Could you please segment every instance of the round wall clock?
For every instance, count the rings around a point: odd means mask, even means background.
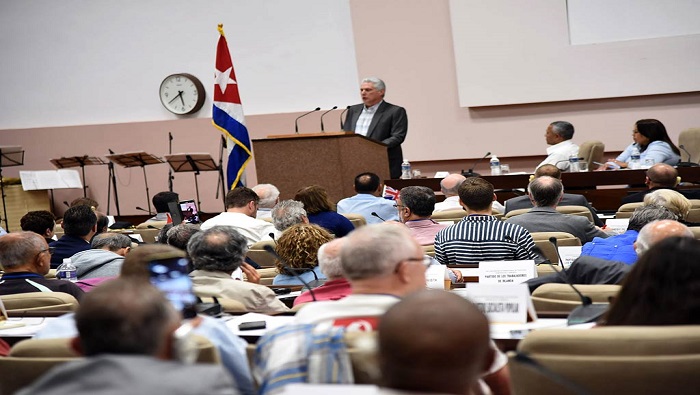
[[[175,114],[180,115],[191,114],[196,112],[203,106],[205,99],[205,92],[204,87],[198,78],[190,74],[182,73],[177,73],[169,76],[164,79],[160,86],[159,93],[161,102],[166,109]]]

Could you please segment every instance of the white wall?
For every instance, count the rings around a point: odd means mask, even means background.
[[[159,84],[168,75],[180,72],[192,73],[202,81],[207,91],[207,103],[194,117],[210,117],[215,54],[218,37],[217,24],[223,23],[234,65],[246,114],[284,113],[337,105],[343,107],[356,102],[358,80],[348,1],[302,0],[291,1],[199,0],[98,1],[88,0],[23,0],[0,2],[0,49],[2,54],[0,80],[0,129],[166,120],[178,119],[162,107],[158,94]]]

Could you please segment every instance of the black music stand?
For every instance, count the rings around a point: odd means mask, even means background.
[[[201,211],[201,205],[198,184],[198,176],[201,171],[218,171],[219,168],[209,153],[189,153],[187,154],[180,154],[166,155],[165,158],[174,172],[194,172],[195,186],[196,190],[197,206]]]
[[[6,200],[2,170],[5,167],[22,166],[24,159],[24,152],[21,146],[0,146],[0,193],[3,206],[3,219],[5,223],[5,230],[10,233],[7,215]]]
[[[140,166],[142,168],[144,179],[147,197],[148,211],[151,212],[151,202],[145,166],[155,164],[165,163],[162,159],[146,152],[141,151],[139,152],[135,152],[118,154],[114,154],[106,156],[110,161],[123,167],[128,168]],[[116,189],[115,194],[116,196]]]
[[[83,187],[84,197],[87,197],[87,186],[85,182],[85,166],[96,165],[102,165],[107,164],[101,158],[92,156],[84,155],[85,156],[63,157],[56,159],[51,159],[50,161],[55,167],[59,169],[77,167],[81,168],[82,181]]]

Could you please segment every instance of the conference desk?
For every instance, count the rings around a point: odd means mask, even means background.
[[[639,191],[646,189],[644,183],[646,170],[625,170],[600,171],[571,173],[562,173],[562,181],[567,192],[584,195],[593,206],[600,211],[615,211],[621,204],[621,199],[630,192]],[[514,190],[527,188],[529,181],[530,174],[518,173],[498,176],[485,175],[481,177],[494,185],[498,198],[501,202],[524,193]],[[439,193],[441,178],[418,178],[416,179],[393,179],[384,181],[386,185],[396,189],[400,189],[407,186],[426,186]],[[677,169],[683,183],[700,184],[700,171],[700,167],[686,167]],[[700,188],[700,185],[681,186],[684,189]]]

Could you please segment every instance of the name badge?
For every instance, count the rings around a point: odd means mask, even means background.
[[[562,246],[558,247],[559,253],[563,261],[562,263],[564,268],[567,269],[571,266],[572,262],[578,258],[581,254],[582,246]]]
[[[425,275],[427,288],[432,289],[449,289],[449,283],[446,284],[447,281],[450,281],[447,272],[447,266],[440,264],[434,264],[427,267]]]
[[[492,261],[479,263],[479,284],[519,284],[527,280],[537,277],[536,269],[534,260],[523,260],[519,261]]]

